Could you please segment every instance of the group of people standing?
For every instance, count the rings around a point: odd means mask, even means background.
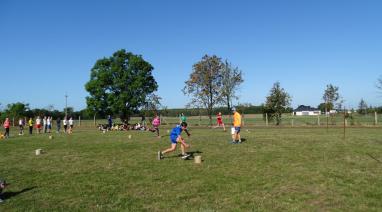
[[[33,128],[37,129],[37,134],[44,133],[50,133],[52,132],[53,124],[53,118],[50,116],[44,116],[41,120],[40,116],[36,116],[38,117],[34,120],[30,117],[28,121],[26,123],[26,118],[19,118],[18,124],[19,128],[19,135],[24,135],[24,128],[27,126],[29,129],[29,134],[32,135],[33,133]],[[70,134],[73,132],[74,122],[73,118],[71,116],[68,120],[66,116],[62,121],[59,117],[56,120],[57,133],[61,132],[61,121],[64,129],[64,133],[68,133]],[[7,117],[3,125],[5,130],[4,136],[5,138],[9,138],[10,132],[10,121]]]

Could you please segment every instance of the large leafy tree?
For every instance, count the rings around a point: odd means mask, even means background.
[[[147,95],[145,103],[141,110],[142,114],[142,115],[146,116],[150,116],[159,115],[158,112],[161,107],[162,106],[160,101],[161,101],[162,98],[157,95],[153,93],[148,95]]]
[[[361,99],[359,103],[358,109],[358,113],[361,114],[365,114],[363,115],[367,114],[368,105],[367,104],[364,100],[365,99]]]
[[[184,83],[186,84],[183,90],[184,94],[192,95],[192,98],[189,105],[197,107],[201,106],[206,109],[210,120],[210,124],[212,124],[212,117],[213,107],[218,104],[222,103],[221,91],[222,93],[222,75],[221,70],[223,66],[221,59],[214,55],[212,56],[205,55],[202,60],[193,65],[193,69],[189,79]]]
[[[290,105],[291,99],[290,95],[280,86],[280,82],[276,82],[271,89],[270,92],[269,96],[266,97],[265,111],[270,115],[270,117],[276,121],[276,125],[279,125],[281,122],[282,113],[286,111]]]
[[[91,70],[90,81],[86,83],[85,87],[91,96],[86,97],[88,109],[102,116],[112,113],[118,115],[123,120],[128,120],[131,114],[136,111],[145,104],[147,96],[157,90],[158,85],[153,76],[152,77],[153,66],[142,58],[142,56],[134,54],[123,49],[114,53],[111,57],[98,60]]]
[[[236,92],[240,85],[244,81],[242,76],[242,72],[238,67],[234,67],[227,61],[224,62],[221,72],[222,74],[222,97],[224,102],[227,106],[228,111],[232,110],[231,109],[232,104],[232,100],[237,99]]]
[[[333,84],[329,84],[324,92],[323,99],[325,101],[326,107],[325,112],[327,112],[333,109],[333,107],[338,100],[339,100],[340,96],[338,92],[339,88],[336,86],[331,85]]]
[[[18,102],[16,103],[8,104],[7,107],[2,115],[2,119],[6,118],[5,117],[18,119],[19,118],[23,118],[30,115],[29,113],[30,109],[29,108],[29,104],[25,103]]]

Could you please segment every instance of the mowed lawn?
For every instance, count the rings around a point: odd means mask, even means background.
[[[8,180],[11,184],[5,192],[6,201],[0,205],[0,211],[166,211],[246,211],[250,210],[271,211],[330,210],[353,211],[382,211],[382,128],[349,128],[344,141],[342,128],[329,129],[321,128],[244,128],[242,134],[245,142],[241,144],[230,144],[230,134],[219,129],[198,129],[190,127],[192,152],[203,157],[203,164],[195,164],[193,160],[181,160],[178,156],[180,150],[161,161],[157,161],[156,154],[159,148],[163,149],[170,146],[169,138],[165,135],[168,129],[162,129],[163,138],[159,139],[149,132],[109,132],[104,134],[94,129],[78,129],[71,135],[53,133],[54,138],[50,140],[47,135],[17,136],[14,129],[12,139],[0,140],[0,176]],[[34,155],[37,148],[43,149],[45,153],[39,156]],[[133,135],[130,140],[127,135]]]

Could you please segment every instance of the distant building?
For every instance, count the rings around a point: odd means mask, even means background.
[[[321,113],[321,111],[319,109],[308,106],[302,105],[299,106],[293,111],[293,115],[300,116],[316,115],[320,115]]]

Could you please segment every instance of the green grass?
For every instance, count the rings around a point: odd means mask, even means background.
[[[246,141],[242,144],[235,145],[229,144],[230,135],[218,129],[191,128],[192,138],[192,151],[201,151],[203,164],[194,164],[192,160],[185,161],[176,156],[180,150],[161,161],[156,161],[156,153],[159,148],[164,149],[170,146],[168,136],[158,139],[150,132],[111,132],[104,134],[92,129],[82,129],[75,131],[73,135],[53,134],[54,140],[48,140],[48,135],[14,136],[10,139],[0,141],[0,176],[5,178],[12,184],[5,192],[9,198],[0,205],[0,211],[158,211],[246,211],[250,210],[271,211],[329,210],[354,211],[382,211],[382,128],[350,128],[346,130],[346,139],[343,140],[342,129],[309,128],[244,128],[242,134]],[[34,155],[37,148],[43,149],[45,153],[39,156]],[[162,134],[166,134],[166,129],[162,129]],[[128,139],[128,134],[132,134],[132,139]]]

